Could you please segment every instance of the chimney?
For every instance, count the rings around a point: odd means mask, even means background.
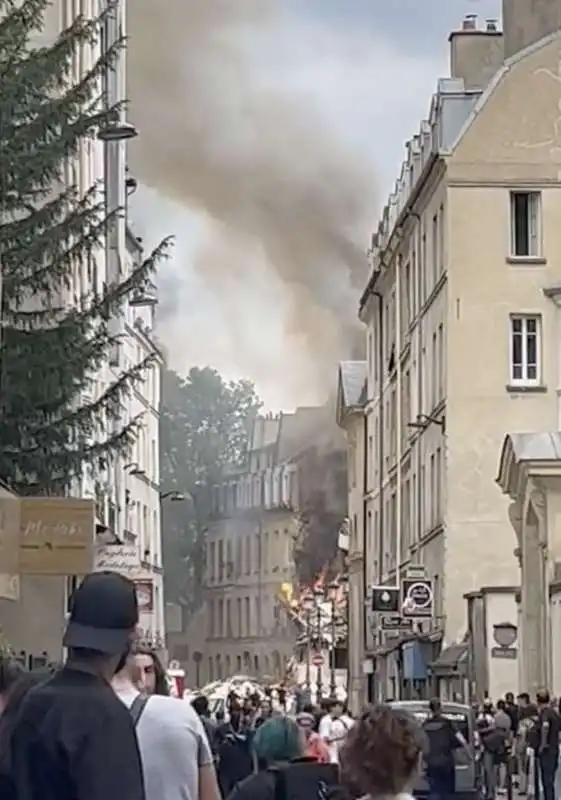
[[[502,13],[505,49],[505,58],[510,58],[526,48],[551,34],[561,30],[561,2],[557,0],[502,0]]]
[[[484,28],[479,28],[477,24],[477,16],[472,14],[465,17],[459,30],[454,31],[449,35],[450,49],[450,73],[452,78],[463,78],[466,90],[482,90],[487,86],[492,77],[501,66],[504,60],[503,35],[494,20],[487,20]]]

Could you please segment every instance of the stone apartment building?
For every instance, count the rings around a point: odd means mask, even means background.
[[[243,672],[277,679],[282,677],[287,662],[293,654],[296,633],[279,599],[282,584],[293,584],[296,580],[293,552],[300,528],[300,510],[317,500],[318,492],[345,515],[344,445],[334,425],[332,411],[326,408],[300,408],[293,413],[262,417],[255,421],[246,467],[228,477],[216,491],[215,516],[207,534],[207,570],[205,586],[205,615],[207,627],[201,675],[202,680],[210,681]]]
[[[430,664],[442,649],[461,640],[466,629],[466,594],[482,587],[517,585],[519,578],[506,500],[496,485],[497,453],[507,431],[554,431],[559,425],[557,396],[560,388],[558,316],[561,190],[561,133],[559,103],[561,88],[561,13],[555,0],[503,0],[503,31],[492,21],[480,28],[472,16],[450,36],[451,76],[438,81],[428,117],[407,145],[406,159],[371,243],[371,277],[360,302],[360,317],[367,329],[367,385],[364,410],[367,462],[364,497],[367,585],[399,582],[409,565],[422,565],[435,590],[433,619],[422,624],[415,659],[406,658],[398,638],[390,646],[380,638],[355,632],[353,645],[359,657],[376,654],[376,679],[381,695],[427,680]]]

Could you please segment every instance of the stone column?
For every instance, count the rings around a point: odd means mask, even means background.
[[[545,498],[543,493],[532,492],[523,526],[522,547],[522,634],[525,652],[525,672],[526,686],[520,686],[521,691],[526,690],[532,695],[547,686],[550,673],[549,667],[548,607],[547,587],[545,577],[545,565],[542,529],[545,523],[545,517],[542,513],[545,506]]]

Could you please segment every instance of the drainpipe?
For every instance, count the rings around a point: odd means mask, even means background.
[[[402,473],[401,469],[402,449],[402,377],[401,354],[402,345],[401,328],[402,324],[401,315],[401,255],[396,260],[396,429],[395,433],[396,439],[397,478],[396,485],[396,562],[395,566],[396,574],[396,584],[401,591],[401,574],[400,570],[402,542],[401,514],[402,506]]]
[[[381,572],[383,561],[383,543],[384,505],[383,501],[384,425],[384,388],[383,373],[384,351],[383,324],[384,320],[383,299],[381,292],[374,291],[373,295],[377,298],[378,324],[379,331],[378,344],[378,369],[380,384],[379,417],[380,422],[379,427],[379,513],[378,540],[378,572],[374,578],[378,584],[381,580]],[[369,595],[367,591],[368,585],[368,557],[369,553],[368,542],[368,503],[367,496],[370,488],[368,484],[369,446],[369,435],[367,419],[365,416],[364,435],[363,492],[363,552],[362,573],[364,601],[363,622],[363,653],[366,654],[368,647],[368,621]],[[368,701],[372,702],[372,682],[368,680]]]

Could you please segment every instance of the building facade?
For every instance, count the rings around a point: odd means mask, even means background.
[[[214,512],[216,517],[207,535],[207,566],[205,596],[207,627],[205,650],[205,676],[210,681],[242,673],[280,678],[293,649],[294,632],[277,599],[283,583],[293,583],[292,545],[296,532],[296,502],[295,469],[290,463],[278,463],[277,452],[283,416],[270,416],[256,420],[248,455],[247,468],[234,475],[217,489]]]
[[[338,504],[343,514],[346,495],[341,479],[345,475],[344,450],[333,420],[333,411],[327,408],[299,408],[293,413],[259,418],[255,423],[245,466],[227,479],[216,491],[214,520],[207,533],[207,571],[205,585],[205,602],[207,629],[201,678],[205,680],[224,678],[240,672],[280,679],[284,676],[287,663],[294,653],[297,632],[281,596],[298,582],[293,555],[299,541],[302,511],[321,501],[322,509],[329,511],[329,503]]]
[[[367,526],[374,557],[368,560],[368,584],[400,583],[409,567],[422,568],[434,587],[433,617],[417,626],[418,656],[414,670],[404,656],[400,637],[390,639],[378,630],[370,646],[377,657],[379,691],[394,693],[427,687],[431,663],[445,647],[462,639],[466,626],[464,595],[483,586],[517,585],[518,572],[506,501],[494,483],[497,451],[507,430],[545,430],[558,427],[558,323],[556,262],[561,240],[556,220],[561,201],[558,182],[561,159],[558,118],[559,58],[558,3],[544,1],[540,10],[504,0],[504,34],[491,22],[481,31],[472,16],[450,37],[452,77],[440,80],[427,119],[407,146],[407,157],[371,245],[372,276],[362,298],[360,315],[368,330],[368,388],[365,409],[368,431]],[[527,97],[522,115],[515,110],[517,99]]]
[[[73,488],[73,496],[95,499],[97,512],[96,547],[90,569],[114,566],[139,581],[139,595],[144,603],[140,624],[145,638],[163,648],[165,638],[162,579],[158,450],[159,380],[162,359],[153,339],[155,297],[150,286],[141,295],[131,297],[121,316],[111,321],[112,332],[120,337],[82,402],[92,402],[120,379],[126,370],[150,357],[152,366],[125,400],[121,418],[113,423],[107,419],[107,432],[115,425],[115,432],[132,419],[140,418],[139,436],[132,455],[108,459],[104,469],[85,468]],[[116,213],[105,240],[89,263],[77,263],[73,283],[68,290],[67,302],[74,305],[91,290],[101,292],[105,283],[124,279],[141,256],[139,244],[127,228],[126,210],[127,202],[126,141],[132,135],[123,111],[117,124],[105,138],[100,131],[83,141],[78,155],[67,167],[66,180],[85,194],[98,184],[108,214]],[[13,576],[0,589],[0,620],[7,639],[17,651],[47,655],[50,659],[59,660],[62,652],[61,639],[70,599],[81,576],[23,576],[14,583]],[[35,34],[32,44],[39,46],[50,45],[62,30],[70,26],[78,13],[97,18],[105,3],[58,0],[46,9],[43,29]],[[107,17],[100,38],[94,43],[83,44],[80,58],[75,59],[73,79],[79,82],[103,52],[126,33],[125,4],[122,0]],[[100,79],[100,89],[107,108],[125,100],[126,67],[125,55],[121,53],[117,65]]]
[[[365,548],[366,538],[364,507],[366,452],[367,447],[366,436],[367,430],[364,409],[367,385],[367,362],[361,361],[341,362],[339,369],[337,408],[337,422],[345,431],[347,446],[348,509],[346,531],[347,539],[348,602],[347,606],[348,682],[347,688],[349,707],[353,713],[359,713],[366,699],[364,667],[366,651],[368,618],[365,612],[366,562]]]

